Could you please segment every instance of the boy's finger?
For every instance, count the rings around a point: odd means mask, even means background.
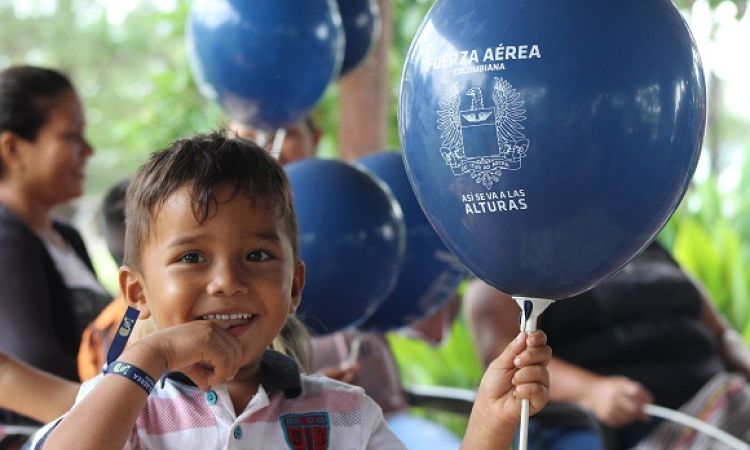
[[[527,340],[527,345],[531,347],[539,346],[543,345],[547,343],[547,337],[545,333],[541,330],[535,330],[528,335]]]
[[[225,330],[217,326],[217,332],[214,336],[213,340],[216,345],[215,349],[216,351],[212,356],[217,359],[213,363],[215,367],[219,368],[218,374],[223,376],[230,381],[239,370],[242,363],[242,346],[240,341]]]
[[[526,383],[515,387],[513,393],[514,397],[520,400],[524,399],[541,398],[545,398],[547,390],[547,386],[540,383]]]
[[[218,337],[213,341],[213,345],[209,346],[203,360],[212,367],[212,374],[208,377],[213,384],[216,378],[221,382],[232,379],[239,369],[241,362],[241,344],[233,337],[228,335],[228,338],[224,337]]]
[[[506,369],[515,367],[514,359],[526,348],[526,344],[525,340],[526,336],[526,332],[520,332],[512,342],[508,344],[501,354],[491,363],[489,368],[504,368]]]
[[[549,373],[542,365],[534,365],[518,369],[513,376],[512,383],[516,386],[521,386],[525,384],[536,383],[540,383],[546,386],[549,386]]]
[[[546,345],[533,347],[528,347],[513,360],[516,367],[522,367],[534,364],[548,364],[552,356],[552,348]]]
[[[211,388],[212,384],[209,380],[209,376],[213,373],[209,369],[199,364],[195,364],[192,366],[186,367],[180,370],[182,372],[186,375],[203,391],[207,391]]]

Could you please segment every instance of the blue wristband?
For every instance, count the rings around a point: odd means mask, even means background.
[[[118,361],[114,361],[108,365],[104,373],[107,374],[116,374],[129,379],[141,387],[149,396],[155,386],[155,382],[154,379],[141,369],[129,363]]]
[[[117,334],[114,337],[112,341],[106,358],[106,362],[105,366],[107,366],[118,358],[126,347],[128,340],[137,320],[140,312],[136,309],[128,306],[125,314],[120,323]]]

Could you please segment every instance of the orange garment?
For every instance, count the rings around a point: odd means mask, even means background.
[[[126,304],[122,297],[118,297],[111,302],[84,331],[82,338],[77,360],[79,375],[81,381],[86,381],[101,373],[103,367],[106,362],[106,356],[115,335],[126,312],[127,308]]]

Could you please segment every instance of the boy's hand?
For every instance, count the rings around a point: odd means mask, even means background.
[[[521,400],[530,399],[530,414],[536,414],[547,402],[549,394],[549,375],[547,368],[552,356],[552,350],[546,343],[546,335],[541,331],[535,331],[528,336],[522,332],[508,345],[501,355],[490,364],[483,377],[477,394],[477,405],[483,408],[483,415],[497,421],[500,426],[515,428],[521,419]]]
[[[129,350],[137,352],[147,346],[150,350],[145,351],[160,356],[164,365],[162,372],[150,374],[157,380],[163,371],[178,371],[184,373],[202,390],[208,390],[212,386],[231,380],[239,371],[242,361],[242,349],[240,341],[210,320],[199,320],[190,322],[152,333],[134,344]],[[127,359],[145,370],[145,365],[141,366],[136,355],[135,359]]]

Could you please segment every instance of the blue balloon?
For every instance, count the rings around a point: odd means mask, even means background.
[[[382,21],[377,0],[337,0],[344,30],[345,40],[345,51],[340,73],[341,77],[349,73],[364,62],[380,36],[382,27]]]
[[[363,157],[357,163],[364,167],[381,179],[389,186],[400,206],[403,213],[406,230],[406,247],[403,265],[394,288],[378,308],[359,328],[383,332],[406,326],[438,309],[455,295],[460,283],[467,277],[467,270],[460,262],[446,247],[427,219],[418,202],[408,178],[401,153],[392,151],[380,151]]]
[[[298,313],[303,322],[316,334],[325,334],[361,324],[380,304],[394,287],[403,262],[405,243],[405,232],[403,215],[395,198],[386,185],[371,174],[349,163],[335,160],[307,159],[285,165],[292,186],[300,231],[301,256],[306,265],[306,280]]]
[[[293,123],[305,117],[321,98],[328,85],[339,73],[344,51],[344,33],[336,0],[194,0],[188,19],[187,30],[188,52],[192,70],[200,91],[209,98],[218,102],[232,118],[252,127],[269,130],[277,129]]]
[[[407,170],[420,203],[446,245],[478,277],[501,291],[517,296],[560,299],[584,292],[620,269],[657,235],[684,196],[699,158],[706,118],[705,80],[696,45],[682,16],[669,0],[618,2],[595,0],[537,0],[532,2],[513,0],[438,0],[427,14],[412,43],[403,72],[399,104],[399,129]]]

